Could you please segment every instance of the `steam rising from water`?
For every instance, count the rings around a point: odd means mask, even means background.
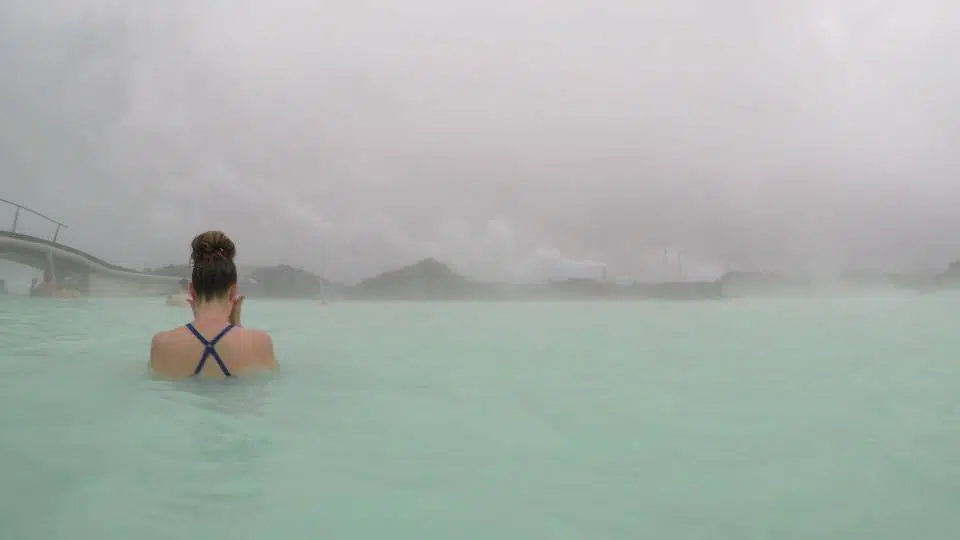
[[[190,236],[207,227],[223,228],[236,238],[244,265],[290,263],[342,280],[354,280],[428,256],[449,262],[471,277],[522,281],[591,270],[600,261],[614,277],[656,279],[678,272],[662,256],[682,250],[685,277],[715,277],[727,267],[827,273],[862,267],[893,269],[941,268],[960,252],[954,231],[960,227],[954,109],[960,65],[943,60],[958,48],[956,3],[932,0],[920,3],[812,2],[786,6],[743,1],[720,4],[695,0],[643,2],[419,2],[401,7],[373,2],[141,2],[0,0],[0,173],[3,197],[21,201],[70,223],[70,243],[122,265],[153,266],[183,261]]]

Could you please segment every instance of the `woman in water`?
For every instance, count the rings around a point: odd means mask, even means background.
[[[63,288],[59,287],[55,276],[51,269],[44,270],[43,281],[39,283],[34,279],[31,284],[30,296],[37,297],[70,298],[79,298],[80,294],[75,290],[67,288]]]
[[[185,307],[190,305],[189,284],[188,280],[185,278],[180,280],[180,292],[169,294],[166,301],[166,306]]]
[[[191,377],[214,378],[230,377],[244,372],[275,369],[277,365],[271,338],[266,332],[244,328],[239,324],[243,297],[236,297],[237,270],[233,260],[236,253],[235,244],[221,231],[209,231],[195,237],[192,242],[192,277],[189,287],[189,302],[193,310],[194,320],[185,326],[158,333],[154,336],[151,345],[149,367],[155,375],[170,379],[183,379]]]

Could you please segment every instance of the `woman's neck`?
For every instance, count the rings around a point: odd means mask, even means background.
[[[219,321],[228,320],[232,309],[231,303],[227,300],[213,300],[206,301],[196,304],[195,317],[195,321]]]

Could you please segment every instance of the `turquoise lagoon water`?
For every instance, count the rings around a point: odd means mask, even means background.
[[[273,379],[218,383],[152,381],[144,373],[151,332],[183,322],[187,313],[154,300],[83,300],[78,302],[0,297],[0,539],[211,539],[711,539],[953,539],[960,533],[960,296],[898,296],[838,299],[744,300],[710,303],[615,303],[329,304],[249,300],[245,323],[272,331],[283,372]]]

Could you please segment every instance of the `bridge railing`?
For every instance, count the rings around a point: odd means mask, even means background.
[[[52,241],[56,243],[62,228],[63,229],[69,228],[65,224],[30,208],[8,200],[0,198],[0,202],[14,207],[15,211],[12,225],[10,232],[16,233],[21,211],[25,211],[42,218],[57,226],[53,236]]]

